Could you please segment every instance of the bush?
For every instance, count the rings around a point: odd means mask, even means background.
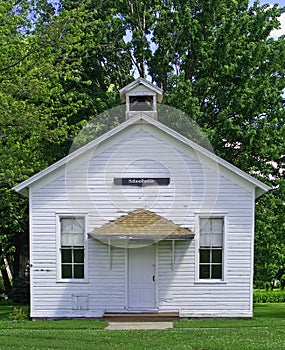
[[[271,287],[271,283],[269,282],[265,282],[264,285],[264,290],[265,288],[267,292]]]
[[[30,292],[29,283],[25,277],[20,277],[14,281],[12,288],[10,297],[15,303],[24,305],[28,305],[30,300]]]
[[[285,302],[285,291],[278,290],[272,291],[267,291],[255,290],[253,294],[253,299],[254,303],[278,303]]]
[[[264,285],[264,282],[262,281],[258,281],[260,280],[254,282],[254,288],[257,289],[262,289]]]
[[[9,320],[14,321],[18,321],[25,320],[29,319],[29,317],[26,311],[21,307],[17,308],[16,306],[13,310],[13,312],[11,312],[9,316]]]

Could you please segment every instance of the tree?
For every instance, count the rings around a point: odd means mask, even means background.
[[[5,290],[9,293],[12,285],[5,267],[10,266],[14,280],[24,273],[25,265],[23,255],[27,256],[28,234],[28,201],[10,190],[14,185],[26,179],[68,153],[75,132],[87,120],[110,104],[114,104],[114,94],[106,77],[106,72],[111,71],[109,66],[105,69],[98,58],[97,72],[91,76],[92,67],[84,63],[88,58],[91,62],[90,51],[94,50],[93,57],[101,57],[103,50],[103,42],[109,40],[104,36],[106,31],[102,30],[101,35],[94,34],[90,40],[89,36],[95,25],[100,26],[99,20],[87,29],[85,25],[87,13],[84,6],[66,11],[62,10],[57,16],[47,1],[38,1],[35,7],[33,1],[21,1],[16,4],[10,0],[0,4],[0,18],[2,25],[0,29],[0,39],[2,47],[0,54],[0,149],[1,170],[0,175],[1,210],[0,231],[0,266],[5,284]],[[110,54],[110,61],[116,62],[115,58]],[[101,44],[100,48],[96,46],[99,39]]]
[[[256,257],[255,261],[256,279],[270,280],[277,276],[284,267],[284,139],[285,135],[284,120],[284,110],[282,102],[282,91],[284,87],[285,57],[285,49],[284,36],[276,40],[270,37],[270,32],[279,26],[278,18],[284,10],[277,7],[260,6],[258,2],[248,9],[248,1],[179,1],[164,1],[156,15],[158,20],[153,32],[153,38],[156,48],[148,63],[149,73],[158,84],[164,87],[166,93],[165,102],[184,111],[201,126],[206,133],[212,146],[217,154],[237,166],[273,186],[273,190],[257,202],[257,214]],[[179,130],[187,136],[187,128],[181,126]]]
[[[285,181],[284,176],[282,176],[275,181],[275,188],[269,193],[260,199],[256,215],[256,232],[255,255],[255,282],[272,282],[275,278],[279,280],[285,275],[285,209]]]

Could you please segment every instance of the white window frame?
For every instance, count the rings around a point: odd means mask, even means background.
[[[227,213],[221,212],[215,213],[202,213],[196,214],[195,225],[196,229],[195,242],[196,240],[195,249],[195,283],[208,284],[223,284],[227,283],[227,220]],[[223,219],[224,224],[223,239],[222,272],[222,279],[199,279],[200,261],[200,219]]]
[[[56,214],[56,241],[57,257],[56,262],[57,278],[57,282],[72,283],[88,283],[88,247],[87,224],[87,214],[72,214],[66,213],[68,214]],[[62,265],[61,258],[61,219],[69,219],[67,218],[74,219],[84,219],[84,278],[62,278],[61,265]]]

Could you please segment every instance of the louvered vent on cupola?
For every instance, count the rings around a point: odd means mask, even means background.
[[[126,102],[126,119],[129,119],[139,113],[141,113],[151,117],[157,120],[157,102],[162,102],[162,90],[141,77],[137,79],[120,90],[120,96],[123,102]]]

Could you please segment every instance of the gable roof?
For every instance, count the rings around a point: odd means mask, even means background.
[[[123,102],[126,100],[126,94],[130,91],[136,88],[137,86],[142,85],[144,86],[148,89],[154,92],[157,96],[157,101],[160,102],[162,101],[162,93],[163,93],[162,89],[161,89],[147,81],[147,80],[141,77],[138,78],[126,86],[119,90],[120,96]]]
[[[15,189],[14,190],[28,197],[28,189],[36,183],[55,171],[64,166],[69,162],[81,157],[89,151],[111,138],[132,126],[138,124],[147,124],[152,126],[178,141],[202,155],[207,159],[211,160],[250,183],[256,190],[256,199],[271,188],[262,182],[216,155],[194,142],[173,130],[156,120],[141,113],[138,113],[137,115],[120,124],[103,135],[90,142],[38,173],[12,188]]]
[[[139,239],[145,239],[158,240],[162,239],[169,240],[182,240],[193,239],[194,235],[191,231],[176,224],[151,211],[143,209],[137,209],[119,218],[93,230],[89,235],[96,239],[128,239],[132,240]]]

